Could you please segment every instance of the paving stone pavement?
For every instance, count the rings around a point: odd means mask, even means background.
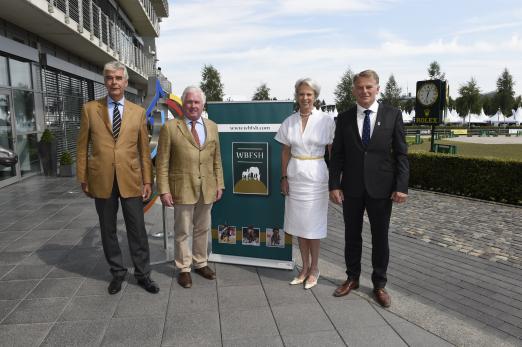
[[[459,317],[461,322],[465,322],[476,328],[475,335],[484,338],[495,336],[518,345],[522,345],[522,273],[521,258],[522,207],[498,204],[423,191],[410,190],[408,203],[394,206],[390,228],[390,243],[389,288],[393,289],[398,297],[390,310],[434,332],[457,344],[466,344],[468,339],[458,338],[458,329],[448,328],[441,333],[438,326],[420,314],[423,310],[410,309],[412,304],[429,306],[426,311],[437,310],[429,314],[449,320]],[[344,271],[344,227],[341,207],[332,204],[329,213],[329,236],[321,245],[321,257],[333,264],[338,264]],[[371,274],[371,248],[368,219],[364,218],[363,275],[368,279]]]
[[[411,346],[490,345],[505,346],[520,345],[520,278],[509,261],[504,264],[469,255],[403,234],[403,224],[392,222],[392,263],[390,267],[390,291],[394,297],[390,310],[377,306],[369,295],[371,290],[366,272],[362,279],[362,286],[358,291],[343,298],[332,298],[334,287],[344,279],[342,253],[342,215],[334,205],[330,210],[329,238],[322,242],[321,277],[319,285],[309,291],[287,284],[296,272],[225,264],[212,264],[219,278],[211,282],[195,274],[193,289],[183,289],[175,282],[173,264],[153,265],[152,277],[162,288],[158,295],[147,294],[129,275],[121,292],[113,296],[106,293],[110,275],[102,252],[93,201],[82,195],[73,179],[37,176],[0,190],[0,346],[317,346]],[[469,301],[492,300],[477,315],[491,315],[487,322],[474,319]],[[492,287],[480,284],[488,270],[496,273],[487,281],[500,281],[497,292],[485,292]],[[439,285],[454,297],[437,298],[430,290]],[[364,268],[369,269],[368,247],[365,243]],[[417,197],[425,193],[413,191],[410,206],[414,206]],[[456,312],[452,298],[466,310]],[[158,251],[156,241],[151,239],[152,251]],[[445,268],[434,272],[443,263]],[[130,261],[124,249],[125,260]]]

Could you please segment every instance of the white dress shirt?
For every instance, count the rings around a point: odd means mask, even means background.
[[[201,117],[196,121],[195,128],[196,126],[196,131],[198,134],[199,139],[200,143],[200,146],[203,146],[205,142],[206,138],[206,133],[204,124],[202,119]],[[191,126],[192,120],[186,117],[184,117],[186,123],[189,130],[190,131],[191,130]]]
[[[113,121],[114,101],[110,96],[107,96],[107,101],[108,113],[111,126],[112,126]],[[122,99],[117,102],[120,104],[118,107],[120,113],[121,121],[123,121],[123,115],[125,98],[123,97]]]
[[[370,118],[370,139],[372,135],[375,125],[376,118],[379,105],[377,101],[375,101],[369,108],[365,108],[357,104],[357,121],[359,133],[362,139],[363,124],[364,122],[365,115],[364,111],[368,109],[369,110],[371,111]]]

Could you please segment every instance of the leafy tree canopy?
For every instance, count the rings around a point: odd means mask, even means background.
[[[335,97],[336,107],[339,112],[345,111],[356,103],[355,98],[352,93],[353,85],[353,80],[354,74],[350,68],[348,68],[342,77],[334,92]]]
[[[204,65],[202,72],[202,80],[200,84],[200,87],[206,95],[207,101],[223,101],[224,91],[224,86],[221,80],[220,74],[217,69],[210,65]]]

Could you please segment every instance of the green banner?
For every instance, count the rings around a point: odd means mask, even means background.
[[[291,269],[293,268],[291,235],[286,234],[283,227],[284,219],[284,198],[280,192],[281,161],[280,157],[281,147],[274,137],[282,121],[293,112],[293,101],[270,101],[268,102],[238,102],[208,103],[208,117],[218,124],[225,183],[226,188],[220,201],[212,207],[212,252],[209,258],[211,261]]]

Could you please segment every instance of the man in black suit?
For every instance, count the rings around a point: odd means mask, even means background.
[[[342,296],[359,287],[359,278],[361,270],[362,236],[363,217],[365,209],[370,222],[372,239],[372,264],[373,268],[372,279],[375,297],[380,306],[389,307],[391,302],[390,295],[384,290],[387,280],[386,274],[389,258],[388,230],[393,202],[401,203],[406,201],[409,175],[409,167],[402,116],[400,110],[377,102],[376,98],[379,92],[379,77],[373,70],[365,70],[355,75],[353,81],[353,93],[358,104],[338,116],[330,163],[330,175],[329,180],[330,198],[334,203],[342,204],[345,224],[345,257],[348,279],[334,291],[334,296]]]

